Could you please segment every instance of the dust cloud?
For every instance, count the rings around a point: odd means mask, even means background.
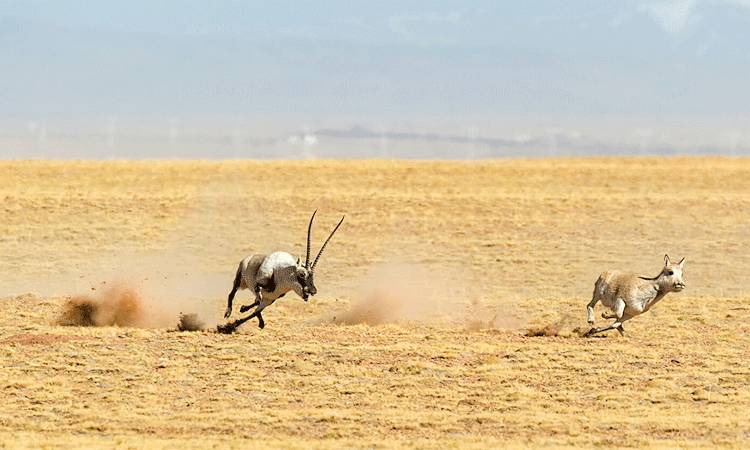
[[[114,326],[148,328],[165,328],[193,330],[214,326],[220,318],[216,305],[224,299],[231,284],[231,269],[225,275],[204,271],[194,258],[181,252],[166,250],[160,253],[122,254],[110,261],[103,261],[101,270],[77,277],[68,292],[74,293],[64,305],[56,323],[66,325],[91,326]]]
[[[580,326],[579,321],[571,315],[563,315],[556,321],[545,324],[529,327],[526,331],[525,335],[529,337],[583,337],[590,327]]]
[[[107,288],[97,295],[78,295],[71,298],[63,305],[62,311],[56,322],[60,325],[69,326],[112,326],[143,327],[155,316],[146,312],[147,306],[137,291],[124,285],[118,285]]]
[[[66,326],[113,326],[143,328],[175,328],[181,331],[195,331],[205,328],[205,320],[201,319],[197,313],[184,313],[175,310],[186,306],[156,301],[155,297],[144,296],[138,288],[124,283],[115,283],[93,294],[76,295],[70,298],[63,304],[61,312],[55,321],[56,324]]]
[[[397,263],[390,265],[382,265],[375,268],[368,274],[359,290],[358,300],[354,301],[349,310],[335,316],[334,322],[346,324],[363,324],[376,325],[401,321],[418,321],[444,314],[447,299],[441,298],[441,293],[437,286],[430,282],[430,274],[427,268],[414,264]]]
[[[411,322],[437,324],[459,324],[468,330],[517,328],[521,322],[510,305],[482,305],[482,285],[478,282],[478,278],[457,267],[433,267],[422,264],[395,262],[381,264],[372,268],[364,278],[348,310],[324,317],[323,321],[348,325],[361,324],[378,325],[390,323]]]

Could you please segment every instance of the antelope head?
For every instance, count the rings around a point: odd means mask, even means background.
[[[685,257],[677,263],[672,263],[668,255],[665,255],[664,262],[664,266],[658,278],[659,283],[670,291],[681,292],[686,286],[683,280],[683,268],[685,261]]]
[[[304,266],[298,258],[296,268],[296,275],[297,281],[302,288],[302,292],[298,294],[302,297],[304,301],[308,300],[309,296],[313,296],[317,294],[317,289],[314,283],[314,271],[317,264],[327,245],[344,220],[344,215],[324,242],[317,255],[311,264],[310,256],[311,246],[311,231],[315,215],[317,211],[316,209],[313,213],[309,222],[307,235],[306,256]]]

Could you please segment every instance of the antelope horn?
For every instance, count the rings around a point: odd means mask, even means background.
[[[311,244],[311,230],[314,218],[317,212],[317,210],[315,210],[312,215],[309,222],[307,234],[306,258],[305,261],[305,268],[309,268]]]
[[[310,271],[313,271],[326,246],[335,233],[343,222],[345,217],[346,216],[342,216],[341,220],[339,222],[325,241],[317,255],[315,259],[310,268]]]

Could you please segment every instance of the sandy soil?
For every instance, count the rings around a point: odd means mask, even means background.
[[[0,384],[0,441],[4,446],[139,447],[314,447],[662,446],[747,447],[750,443],[750,368],[750,337],[746,318],[750,309],[750,159],[676,158],[672,159],[564,159],[457,162],[317,161],[299,162],[0,162]],[[320,263],[316,278],[319,294],[306,304],[291,294],[265,310],[266,329],[249,322],[234,335],[171,331],[180,313],[195,313],[211,327],[220,323],[237,262],[248,253],[282,249],[303,255],[306,223],[313,208],[319,210],[313,241],[319,244],[343,213],[348,217]],[[605,269],[621,268],[652,276],[659,271],[664,253],[686,260],[684,293],[670,295],[652,311],[626,324],[626,337],[579,338],[573,330],[585,325],[585,310],[596,276]],[[106,319],[101,327],[60,326],[58,322],[72,296],[100,299],[124,285],[138,303],[139,320]],[[556,336],[526,337],[527,330],[546,326]],[[251,297],[246,290],[238,295],[239,305]]]

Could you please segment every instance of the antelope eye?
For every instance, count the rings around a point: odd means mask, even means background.
[[[671,276],[675,273],[671,270],[669,270],[665,273],[669,276]]]

